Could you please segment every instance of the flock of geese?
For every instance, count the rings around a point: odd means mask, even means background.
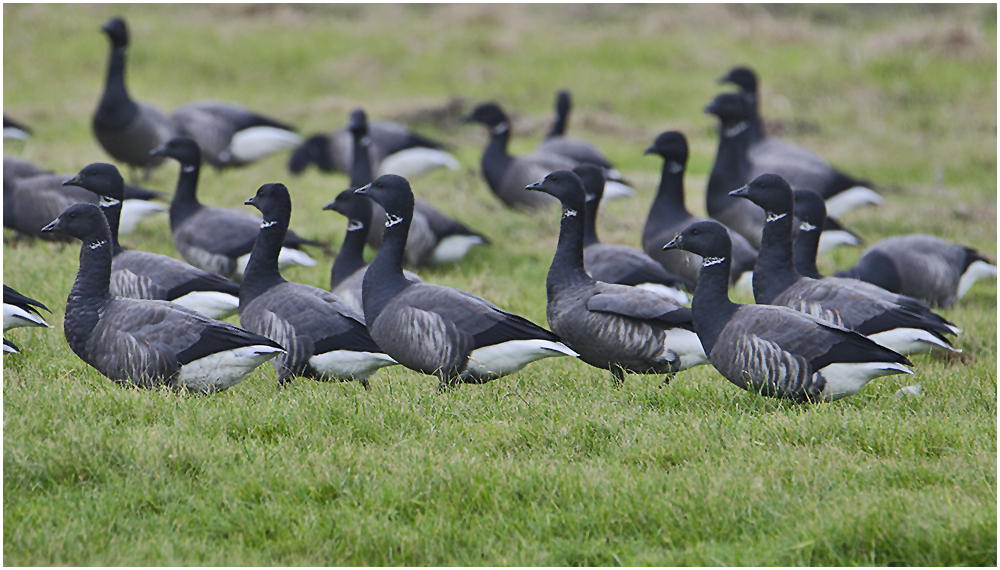
[[[111,43],[105,89],[92,122],[95,138],[113,160],[132,169],[133,179],[172,158],[180,169],[168,215],[173,242],[182,259],[123,248],[118,241],[144,217],[164,210],[155,193],[126,183],[117,166],[95,162],[72,176],[53,174],[21,160],[4,157],[4,225],[25,237],[80,241],[80,265],[62,323],[69,346],[81,359],[115,382],[138,387],[168,386],[209,393],[227,389],[270,360],[282,386],[296,377],[367,383],[376,370],[397,364],[439,378],[442,387],[485,382],[516,372],[538,359],[567,356],[608,371],[617,385],[629,374],[661,374],[668,380],[683,370],[708,363],[738,387],[796,401],[828,401],[856,394],[874,377],[912,373],[907,355],[954,349],[952,339],[962,331],[930,308],[955,304],[977,279],[996,275],[996,266],[979,252],[927,235],[896,236],[871,245],[855,267],[830,278],[817,272],[817,253],[857,239],[836,220],[854,207],[883,203],[871,184],[839,171],[813,152],[766,134],[758,110],[757,75],[738,67],[721,79],[740,90],[718,95],[704,110],[719,120],[719,147],[706,192],[709,220],[696,217],[685,208],[684,178],[689,152],[686,136],[675,131],[660,133],[645,152],[663,158],[662,177],[642,233],[642,249],[600,242],[597,233],[598,208],[605,201],[635,194],[614,166],[592,143],[565,135],[571,103],[568,91],[556,95],[556,118],[547,136],[529,155],[509,154],[510,119],[497,103],[482,103],[463,119],[489,129],[480,169],[491,191],[506,207],[547,216],[558,202],[561,219],[558,242],[546,281],[548,329],[464,291],[427,282],[403,268],[460,261],[471,248],[490,240],[413,195],[409,180],[432,168],[460,168],[444,144],[355,110],[343,130],[302,139],[290,125],[229,102],[207,101],[183,105],[169,115],[131,98],[124,79],[129,30],[120,17],[101,27]],[[261,212],[204,206],[196,196],[202,163],[222,169],[244,165],[281,150],[291,150],[288,170],[295,175],[313,164],[322,171],[349,174],[351,187],[325,207],[348,218],[346,234],[332,267],[329,290],[284,280],[280,271],[291,265],[317,265],[307,249],[325,247],[288,229],[293,200],[283,183],[264,184],[244,203]],[[49,326],[41,315],[46,306],[4,285],[4,327]],[[752,286],[755,305],[733,304],[728,289],[741,281]],[[30,129],[4,117],[4,137],[28,138]],[[379,250],[369,266],[362,257],[366,244]],[[237,313],[240,326],[220,321]],[[5,338],[5,354],[20,350]]]

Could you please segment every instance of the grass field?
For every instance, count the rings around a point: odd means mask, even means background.
[[[10,330],[23,354],[3,358],[4,565],[997,565],[997,294],[995,281],[979,283],[945,316],[962,327],[960,358],[914,357],[916,377],[884,377],[848,401],[796,406],[740,391],[707,366],[680,374],[664,389],[657,377],[632,376],[616,390],[608,373],[568,359],[547,359],[500,381],[438,393],[435,379],[394,367],[376,374],[368,392],[352,384],[324,384],[299,379],[280,393],[269,365],[227,393],[204,397],[121,389],[73,356],[61,332],[61,316],[77,267],[78,247],[19,241],[4,230],[3,281],[50,306],[53,330]],[[598,226],[605,242],[636,245],[659,177],[660,162],[641,153],[661,130],[682,129],[691,142],[687,203],[704,214],[704,189],[717,145],[716,125],[701,110],[721,88],[714,80],[736,64],[753,64],[762,78],[762,110],[773,131],[821,153],[837,166],[880,185],[886,205],[849,214],[844,221],[870,242],[899,233],[927,232],[997,255],[996,6],[696,6],[4,5],[4,112],[36,129],[28,144],[4,142],[4,152],[67,174],[107,157],[91,135],[90,119],[103,87],[108,44],[98,28],[112,14],[127,18],[133,39],[127,75],[131,95],[166,110],[202,97],[237,101],[297,124],[305,134],[339,128],[354,107],[363,106],[373,118],[396,118],[452,144],[465,169],[413,180],[414,191],[494,240],[457,265],[421,270],[423,279],[468,290],[544,325],[545,277],[559,231],[556,211],[529,216],[503,209],[477,173],[485,132],[456,119],[479,100],[497,99],[515,118],[513,152],[529,151],[544,132],[556,89],[571,88],[576,104],[569,131],[599,144],[638,190],[638,197],[611,203]],[[239,171],[203,172],[199,193],[202,202],[237,208],[265,182],[284,181],[293,195],[293,229],[338,247],[345,219],[319,209],[349,182],[314,170],[293,179],[281,154]],[[124,245],[176,256],[165,215],[140,227]],[[286,271],[286,279],[328,287],[330,257],[316,267]],[[861,251],[841,249],[820,260],[825,272],[851,266]],[[171,193],[178,168],[169,161],[147,185]],[[923,384],[922,398],[898,400],[893,393],[909,383]]]

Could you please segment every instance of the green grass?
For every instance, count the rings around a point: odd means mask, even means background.
[[[547,359],[503,380],[438,394],[435,379],[397,368],[380,371],[368,393],[354,385],[297,381],[279,393],[272,368],[263,367],[231,391],[209,397],[119,388],[74,357],[58,328],[77,265],[78,247],[12,241],[4,230],[4,282],[50,305],[55,330],[19,329],[7,334],[24,352],[4,359],[4,563],[8,565],[800,565],[996,565],[997,283],[980,283],[946,316],[963,328],[961,358],[915,357],[915,377],[885,377],[848,400],[808,407],[770,400],[738,390],[707,366],[680,374],[664,389],[655,377],[631,376],[622,389],[612,388],[609,374],[568,359]],[[714,122],[700,111],[720,88],[714,80],[734,64],[751,63],[762,77],[762,111],[776,130],[883,188],[886,206],[852,213],[844,221],[871,242],[897,233],[928,232],[996,255],[996,6],[694,6],[4,5],[4,111],[36,129],[29,144],[5,143],[5,152],[68,174],[105,157],[88,127],[103,84],[107,42],[97,28],[112,14],[124,15],[133,32],[127,80],[133,96],[167,110],[198,97],[235,100],[295,123],[307,134],[340,127],[353,107],[364,106],[373,118],[403,118],[422,132],[451,142],[465,169],[413,180],[414,191],[493,239],[458,265],[421,270],[425,280],[466,289],[535,321],[545,323],[544,280],[559,228],[555,212],[526,215],[504,210],[477,174],[484,130],[459,124],[454,113],[437,122],[414,118],[459,96],[465,110],[479,100],[498,99],[514,117],[514,152],[527,152],[543,134],[557,88],[572,88],[576,105],[570,131],[600,145],[638,189],[638,197],[613,203],[601,215],[603,241],[636,245],[661,165],[641,152],[664,129],[682,129],[691,141],[688,206],[704,213],[704,189],[717,145]],[[346,222],[320,208],[348,184],[345,176],[287,175],[286,154],[237,171],[203,173],[199,197],[206,203],[237,208],[264,182],[283,181],[293,193],[293,228],[338,246]],[[125,245],[175,256],[165,216],[141,226]],[[328,285],[331,258],[314,267],[289,270],[286,278],[321,287]],[[825,272],[852,265],[860,250],[839,250],[819,261]],[[173,162],[157,171],[147,186],[171,193],[177,172]],[[924,388],[920,399],[894,399],[895,390],[918,381]]]

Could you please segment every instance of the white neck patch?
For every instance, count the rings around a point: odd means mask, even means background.
[[[703,267],[706,267],[718,264],[722,262],[727,258],[724,257],[707,257],[703,259]]]
[[[386,217],[387,219],[385,223],[385,227],[388,228],[400,223],[404,220],[402,217],[386,213]]]
[[[491,132],[495,135],[499,135],[504,133],[509,130],[509,125],[507,122],[503,122],[492,128]]]
[[[578,215],[578,211],[570,209],[565,209],[562,216],[563,218],[574,217]]]
[[[190,166],[186,166],[182,167],[182,171],[185,173],[190,173],[195,171],[196,167],[192,165],[188,165]]]
[[[747,121],[743,121],[728,129],[724,129],[724,133],[726,137],[734,137],[738,135],[744,131],[749,127],[749,123]]]
[[[94,243],[88,244],[89,249],[94,250],[95,250],[101,247],[107,243],[106,239]]]
[[[99,206],[103,208],[108,208],[120,204],[120,201],[109,197],[103,196],[99,196]]]
[[[260,226],[261,229],[267,228],[272,226],[277,223],[276,219],[275,221],[263,221]]]
[[[588,193],[585,196],[585,201],[588,202],[592,201],[597,198],[596,194],[592,194]]]
[[[362,229],[365,227],[363,222],[353,219],[349,219],[347,229],[348,232],[355,231]]]
[[[366,147],[370,146],[371,142],[371,137],[366,135],[360,141],[362,146]]]
[[[816,226],[813,225],[807,222],[803,221],[800,225],[800,231],[808,232],[816,229]]]
[[[771,212],[767,212],[766,222],[771,222],[779,220],[787,216],[787,213],[780,214],[776,214]]]
[[[683,165],[676,161],[668,160],[666,164],[667,171],[670,173],[675,174],[683,171]]]

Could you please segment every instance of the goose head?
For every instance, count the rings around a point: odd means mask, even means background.
[[[681,133],[677,131],[667,131],[657,136],[653,143],[644,152],[645,155],[654,154],[660,156],[666,160],[672,161],[683,167],[687,162],[689,154],[688,144],[685,136]]]
[[[800,231],[811,231],[815,229],[823,229],[826,221],[826,209],[825,202],[820,194],[812,190],[801,189],[797,189],[793,191],[794,201],[794,213],[801,223]]]
[[[598,166],[591,164],[581,164],[573,169],[582,182],[585,193],[585,199],[587,203],[595,202],[599,203],[603,196],[606,181],[603,170]]]
[[[767,212],[769,222],[774,215],[781,217],[791,214],[793,210],[793,196],[791,188],[783,178],[775,174],[763,174],[744,186],[730,192],[730,196],[746,198],[763,209]]]
[[[568,90],[562,90],[557,93],[556,100],[556,112],[558,116],[565,117],[568,115],[571,109],[571,96]]]
[[[692,224],[675,237],[663,247],[664,250],[679,249],[701,256],[706,259],[726,257],[730,255],[732,246],[728,232],[722,224],[711,220],[706,220]]]
[[[272,220],[284,213],[290,214],[291,208],[290,196],[287,188],[284,184],[278,183],[269,183],[261,186],[253,197],[245,201],[245,205],[251,205],[260,211],[266,220]]]
[[[568,212],[582,213],[586,200],[584,184],[580,177],[572,171],[566,170],[559,170],[546,175],[542,180],[526,187],[527,190],[543,192],[556,198],[564,205],[564,218]]]
[[[123,47],[127,47],[129,42],[129,36],[127,27],[125,21],[119,17],[113,17],[106,22],[101,26],[101,30],[107,35],[114,47],[118,48]]]
[[[387,220],[387,227],[412,216],[414,204],[414,199],[409,182],[401,176],[390,174],[381,176],[371,183],[356,190],[355,193],[367,196],[383,207],[386,212]]]
[[[733,93],[723,93],[716,96],[711,103],[704,108],[705,113],[713,115],[719,118],[723,125],[727,127],[733,125],[746,121],[751,118],[751,114],[752,110],[746,100],[741,94]]]
[[[493,129],[501,125],[509,124],[508,118],[499,105],[493,102],[487,102],[479,105],[470,113],[462,118],[462,121],[468,123],[479,123]]]
[[[201,160],[201,152],[197,143],[192,139],[188,137],[174,137],[164,144],[150,151],[151,156],[164,156],[172,158],[180,162],[182,166],[195,166],[200,164]]]
[[[355,194],[354,189],[348,189],[339,193],[334,200],[323,207],[322,209],[336,211],[350,220],[354,220],[367,224],[371,217],[371,203],[369,199],[363,196]]]
[[[67,235],[82,240],[89,248],[94,249],[109,242],[111,238],[111,233],[105,215],[98,206],[88,203],[77,203],[67,209],[58,217],[43,228],[41,232],[52,232]]]
[[[111,199],[119,202],[124,200],[124,181],[119,171],[114,165],[103,163],[94,163],[85,167],[74,177],[64,182],[62,186],[76,186],[94,193],[103,199]]]
[[[719,79],[719,83],[731,83],[737,86],[745,94],[754,95],[757,91],[757,77],[754,71],[747,67],[740,66],[732,69],[725,75]]]
[[[349,118],[348,129],[353,135],[363,137],[368,135],[369,131],[367,118],[365,112],[361,109],[357,109],[352,111]]]

